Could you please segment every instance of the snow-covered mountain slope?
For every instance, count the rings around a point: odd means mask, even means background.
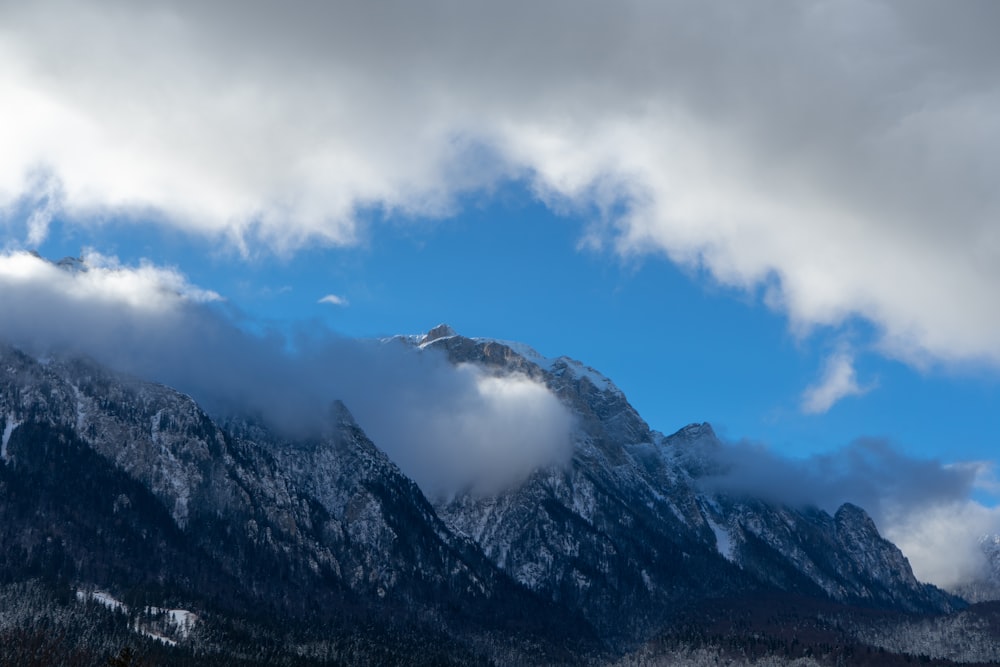
[[[167,582],[174,596],[192,596],[239,611],[264,607],[286,617],[337,618],[348,609],[351,617],[469,627],[500,628],[519,621],[509,611],[538,614],[537,628],[558,627],[553,636],[568,629],[585,638],[590,631],[572,615],[554,613],[553,604],[518,585],[486,558],[475,544],[450,532],[419,490],[370,442],[342,405],[334,404],[325,433],[311,440],[290,441],[247,419],[231,421],[224,430],[189,397],[166,387],[122,376],[86,360],[54,358],[41,362],[10,347],[0,347],[0,432],[5,433],[1,485],[12,494],[0,496],[0,516],[7,516],[4,562],[38,558],[37,542],[60,545],[34,569],[59,568],[51,574],[112,590],[123,590],[152,581]],[[40,529],[31,520],[32,509],[50,511],[56,519]],[[125,544],[114,535],[127,524],[131,528]],[[62,494],[72,488],[80,499]]]
[[[331,408],[328,430],[312,439],[287,440],[259,425],[244,421],[231,421],[227,426],[237,443],[271,456],[287,485],[316,500],[332,519],[328,530],[336,533],[338,572],[346,585],[370,599],[393,606],[418,606],[430,599],[473,613],[487,614],[491,604],[506,605],[505,597],[523,604],[545,607],[543,602],[527,594],[490,562],[474,543],[453,533],[445,526],[414,482],[404,476],[362,431],[344,405],[337,401]]]
[[[709,425],[692,425],[668,437],[652,431],[613,383],[593,369],[567,358],[547,359],[526,347],[488,339],[468,339],[442,327],[414,344],[444,350],[454,363],[478,363],[497,373],[521,373],[545,383],[579,418],[575,450],[570,465],[539,470],[517,488],[487,497],[462,496],[439,502],[436,509],[449,526],[475,540],[498,565],[524,584],[582,612],[605,633],[630,637],[665,621],[673,608],[699,598],[733,596],[774,588],[846,602],[916,610],[947,610],[958,601],[932,587],[918,583],[900,550],[880,537],[874,525],[861,508],[845,505],[833,516],[816,509],[776,506],[750,498],[732,498],[703,491],[697,481],[711,463],[711,449],[720,445]]]
[[[73,357],[35,358],[0,345],[0,574],[12,582],[42,575],[115,592],[138,587],[171,598],[142,602],[153,607],[211,608],[316,623],[374,623],[379,627],[417,627],[474,645],[532,646],[511,661],[553,661],[540,647],[593,647],[595,635],[611,646],[628,646],[654,635],[680,611],[710,600],[790,593],[808,599],[907,611],[945,612],[961,601],[917,581],[900,551],[881,537],[863,510],[846,504],[833,514],[712,492],[701,481],[712,473],[719,441],[708,424],[692,424],[669,436],[652,431],[615,384],[592,368],[566,357],[548,359],[522,344],[462,337],[444,326],[424,336],[400,337],[418,353],[437,350],[457,364],[475,364],[491,375],[520,374],[545,385],[573,414],[575,426],[570,460],[535,470],[526,480],[494,494],[458,493],[431,503],[363,431],[343,405],[333,401],[323,429],[309,437],[287,437],[250,415],[215,422],[193,399],[171,388],[120,375],[93,362]]]

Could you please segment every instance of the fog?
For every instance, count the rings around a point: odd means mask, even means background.
[[[815,506],[832,513],[846,501],[866,509],[883,535],[897,545],[908,558],[917,578],[946,588],[980,577],[988,564],[978,544],[979,536],[1000,532],[1000,510],[984,506],[973,499],[974,492],[985,484],[992,470],[988,464],[977,462],[952,464],[909,456],[884,438],[862,438],[836,451],[797,459],[782,455],[758,443],[740,442],[722,444],[712,454],[718,464],[717,472],[700,480],[704,490],[765,499],[794,506]]]
[[[464,488],[483,493],[517,483],[536,468],[568,459],[573,423],[568,409],[543,386],[521,376],[493,377],[473,365],[452,365],[443,354],[394,341],[355,340],[312,325],[287,336],[276,332],[251,334],[237,326],[240,316],[218,294],[193,286],[177,270],[145,264],[133,268],[92,252],[79,265],[61,268],[28,252],[0,254],[0,291],[3,297],[0,337],[33,354],[81,354],[123,372],[166,384],[191,395],[215,416],[246,414],[257,416],[289,438],[310,436],[322,430],[331,401],[342,400],[375,443],[430,495],[446,495]]]

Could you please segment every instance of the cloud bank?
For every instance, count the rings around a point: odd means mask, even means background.
[[[255,336],[242,331],[218,294],[193,286],[177,270],[145,264],[125,267],[113,259],[92,252],[79,261],[62,261],[59,266],[26,252],[0,253],[0,294],[4,294],[0,338],[36,354],[62,353],[85,354],[114,368],[178,388],[218,415],[254,413],[290,437],[307,436],[321,431],[331,401],[341,399],[378,446],[431,496],[466,490],[489,492],[521,481],[537,467],[564,462],[570,454],[573,423],[567,408],[543,386],[521,376],[493,377],[472,366],[455,367],[438,351],[418,351],[407,345],[347,339],[313,329],[289,341],[283,335]]]
[[[815,506],[832,513],[843,503],[850,502],[862,507],[870,514],[884,536],[898,546],[908,558],[918,579],[948,588],[983,577],[988,564],[978,542],[980,536],[1000,533],[1000,508],[989,508],[971,499],[973,492],[987,482],[992,469],[984,463],[945,464],[939,461],[913,458],[883,439],[860,439],[839,450],[805,459],[793,459],[782,456],[760,445],[745,442],[723,444],[711,454],[719,464],[719,472],[700,480],[705,490],[765,499],[794,506]]]
[[[5,110],[0,132],[0,202],[13,229],[31,244],[45,237],[52,216],[87,225],[121,215],[227,239],[246,252],[291,252],[307,243],[357,243],[371,210],[420,217],[452,214],[461,195],[518,178],[558,210],[598,211],[589,239],[626,255],[664,254],[680,264],[701,268],[721,283],[764,292],[768,303],[804,330],[860,317],[875,323],[884,351],[914,363],[1000,362],[1000,193],[994,183],[1000,168],[1000,85],[993,71],[1000,49],[992,28],[1000,22],[1000,6],[988,1],[962,3],[860,1],[733,4],[628,1],[612,4],[560,1],[548,3],[337,3],[138,3],[51,0],[44,3],[6,3],[0,10],[0,104]]]

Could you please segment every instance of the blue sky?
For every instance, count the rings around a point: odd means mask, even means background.
[[[915,455],[946,461],[994,458],[999,421],[997,376],[987,370],[920,369],[865,349],[873,346],[871,325],[857,320],[804,333],[793,333],[786,317],[764,305],[761,295],[721,285],[703,271],[683,269],[661,255],[629,259],[581,244],[591,218],[583,214],[555,214],[520,184],[512,183],[499,193],[474,199],[454,215],[441,219],[399,219],[371,213],[364,240],[354,247],[304,249],[286,257],[267,254],[249,259],[204,240],[179,235],[167,229],[113,221],[101,228],[81,230],[55,221],[39,252],[55,260],[93,247],[133,265],[143,260],[179,268],[195,285],[216,291],[242,315],[241,324],[250,330],[322,327],[342,335],[362,338],[419,333],[445,321],[462,334],[526,342],[547,356],[567,355],[583,361],[611,377],[654,428],[669,433],[692,421],[710,421],[725,438],[752,440],[794,458],[832,451],[863,437],[885,438]],[[820,379],[827,356],[847,339],[856,351],[855,366],[865,394],[845,397],[820,414],[807,414],[802,407],[803,392]],[[342,297],[344,304],[319,303],[329,293]]]
[[[108,0],[49,0],[0,8],[0,307],[9,306],[0,332],[38,342],[76,336],[98,349],[114,342],[138,351],[137,335],[184,339],[186,316],[206,335],[234,326],[261,335],[325,331],[348,339],[420,332],[445,321],[465,335],[524,341],[544,354],[575,357],[612,377],[653,427],[666,433],[693,421],[710,421],[727,440],[762,443],[784,458],[848,451],[856,438],[886,438],[902,456],[936,461],[941,471],[967,475],[966,497],[943,496],[918,511],[882,517],[884,529],[911,554],[950,544],[1000,529],[994,472],[1000,375],[1000,115],[998,4],[864,1],[773,4],[652,2],[584,3],[307,3],[291,9],[275,4],[167,2],[152,6]],[[85,253],[92,272],[67,280],[23,253],[31,248],[52,259]],[[451,389],[476,385],[460,377]]]

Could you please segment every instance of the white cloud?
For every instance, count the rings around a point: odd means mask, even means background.
[[[914,510],[902,508],[883,522],[885,537],[895,543],[908,558],[917,578],[945,588],[951,588],[985,578],[988,571],[988,563],[985,555],[979,546],[979,539],[984,536],[1000,534],[1000,507],[987,507],[975,501],[966,500],[932,505]]]
[[[625,212],[597,236],[627,254],[664,253],[680,263],[701,266],[726,285],[769,289],[769,303],[787,313],[797,328],[838,324],[855,315],[875,323],[885,352],[912,361],[1000,363],[1000,194],[994,184],[1000,165],[1000,87],[991,66],[1000,55],[993,31],[1000,7],[987,1],[955,8],[941,3],[809,2],[750,7],[699,3],[449,3],[308,3],[293,10],[271,3],[7,2],[0,11],[0,106],[6,110],[0,130],[0,207],[39,198],[31,174],[49,173],[59,189],[24,231],[33,241],[43,237],[52,211],[77,222],[125,214],[229,239],[250,253],[264,246],[286,253],[308,243],[349,244],[359,240],[358,210],[387,210],[426,217],[455,211],[458,194],[523,177],[551,205]]]
[[[105,256],[88,249],[80,259],[62,260],[66,265],[61,267],[28,252],[13,252],[0,255],[0,287],[8,301],[5,306],[8,327],[18,325],[30,332],[34,319],[18,310],[17,305],[21,303],[30,306],[32,299],[42,303],[50,300],[64,302],[69,308],[71,304],[88,304],[96,308],[121,308],[128,311],[161,314],[176,310],[187,303],[203,303],[222,300],[216,292],[193,286],[177,269],[155,266],[145,261],[136,267],[122,266],[116,258]]]
[[[827,412],[833,405],[842,399],[851,396],[860,396],[871,390],[872,386],[863,386],[858,384],[853,355],[844,349],[834,353],[827,359],[822,377],[819,382],[808,387],[802,395],[802,411],[808,414],[818,414]]]
[[[329,294],[319,299],[318,303],[324,304],[328,304],[336,306],[345,306],[349,305],[348,300],[344,297],[337,295],[333,294]]]

